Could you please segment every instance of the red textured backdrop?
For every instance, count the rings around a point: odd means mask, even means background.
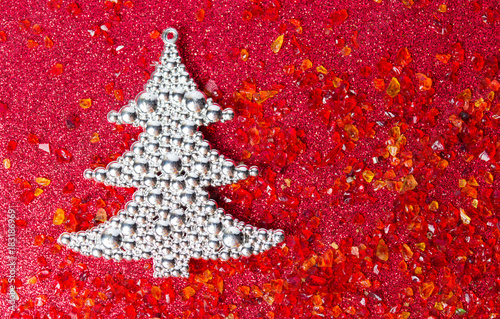
[[[0,304],[7,318],[7,209],[17,209],[18,309],[13,318],[461,318],[497,318],[500,314],[500,178],[499,103],[500,13],[497,0],[442,0],[270,1],[224,0],[148,1],[12,0],[0,2],[0,217],[0,293]],[[107,123],[106,114],[121,107],[140,92],[162,50],[161,31],[167,27],[177,27],[182,60],[201,89],[223,106],[236,109],[235,121],[202,129],[207,139],[226,156],[260,168],[261,176],[227,187],[211,190],[212,197],[235,217],[258,226],[286,230],[286,244],[260,256],[228,262],[191,261],[192,276],[188,279],[152,279],[151,261],[117,262],[81,256],[57,245],[54,240],[62,231],[86,229],[115,214],[131,197],[131,190],[111,188],[82,179],[83,169],[104,165],[130,147],[140,130]],[[42,149],[48,143],[50,154]]]

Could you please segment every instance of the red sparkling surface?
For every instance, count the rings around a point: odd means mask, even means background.
[[[113,1],[15,0],[0,2],[0,163],[0,216],[5,216],[9,206],[17,209],[18,269],[16,285],[20,300],[13,318],[492,318],[500,317],[500,176],[499,105],[500,12],[497,1],[368,0],[364,1],[155,1],[121,0]],[[125,126],[114,126],[106,121],[108,111],[118,109],[140,92],[162,50],[161,31],[170,26],[178,29],[181,57],[200,88],[223,106],[236,109],[236,120],[203,128],[206,138],[227,157],[260,167],[261,176],[210,191],[219,204],[239,219],[261,227],[282,228],[286,233],[285,245],[258,256],[226,262],[191,261],[192,276],[188,279],[152,279],[151,261],[121,263],[81,256],[57,245],[55,240],[61,232],[87,229],[111,217],[130,199],[134,189],[115,189],[83,180],[82,170],[106,165],[130,147],[140,130]],[[0,308],[8,313],[7,258],[0,258]],[[7,256],[7,219],[0,221],[0,256]]]

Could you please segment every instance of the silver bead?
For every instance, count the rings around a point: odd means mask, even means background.
[[[275,230],[273,236],[273,241],[276,243],[280,243],[284,241],[285,240],[285,236],[283,231],[281,230]]]
[[[128,202],[126,208],[127,212],[131,215],[135,215],[139,212],[138,205],[136,203],[132,202]]]
[[[195,123],[191,121],[186,121],[186,122],[182,124],[181,129],[184,135],[185,134],[187,136],[193,136],[197,129],[196,123]]]
[[[155,137],[161,134],[162,132],[162,126],[160,122],[156,121],[149,121],[147,125],[145,130],[147,134],[148,134]]]
[[[254,177],[258,176],[259,172],[257,167],[253,166],[249,168],[249,175]]]
[[[175,266],[175,262],[174,257],[170,255],[171,256],[167,256],[162,259],[162,263],[161,263],[163,267],[169,269],[173,269]]]
[[[184,90],[180,88],[177,88],[170,92],[170,101],[174,103],[179,104],[182,102],[184,95]]]
[[[137,119],[137,115],[134,108],[132,107],[125,107],[121,109],[120,114],[121,121],[126,124],[133,124]]]
[[[210,165],[208,159],[204,158],[199,158],[194,164],[194,168],[197,172],[201,174],[205,174],[208,172]]]
[[[113,177],[118,177],[120,176],[122,171],[122,167],[120,164],[116,163],[110,163],[107,168],[108,174]]]
[[[170,175],[177,175],[182,168],[182,165],[180,157],[177,154],[173,153],[169,153],[164,156],[164,160],[162,162],[162,170],[166,173]]]
[[[98,168],[94,173],[95,179],[100,182],[104,182],[106,179],[106,170],[102,168]]]
[[[148,202],[152,204],[153,205],[157,205],[155,206],[161,205],[163,199],[163,195],[161,191],[156,189],[153,189],[148,195]]]
[[[139,142],[134,142],[131,147],[132,151],[135,155],[139,155],[140,156],[144,154],[144,148],[143,144]]]
[[[206,104],[206,100],[205,96],[202,92],[198,91],[191,91],[184,96],[184,103],[186,107],[190,112],[199,113],[205,108]]]
[[[139,159],[134,161],[133,168],[134,172],[138,174],[143,174],[147,172],[149,168],[148,162],[144,160],[139,160]]]
[[[223,244],[227,247],[231,249],[239,247],[243,242],[243,233],[238,228],[234,227],[231,227],[226,230],[225,231],[223,237]]]
[[[158,103],[157,97],[155,94],[147,92],[143,92],[138,95],[136,99],[137,106],[140,111],[146,113],[151,113],[155,111],[157,107],[157,101]]]
[[[110,111],[107,116],[107,118],[108,122],[113,123],[117,123],[119,120],[119,114],[115,111]]]
[[[110,227],[105,230],[101,235],[101,242],[104,247],[110,249],[115,249],[119,247],[120,247],[122,241],[122,237],[120,233],[120,230],[116,228]]]
[[[88,169],[87,168],[84,172],[84,178],[89,179],[90,179],[94,178],[94,172],[92,170]]]
[[[131,236],[135,234],[137,229],[137,226],[134,220],[130,218],[127,218],[121,225],[121,231],[122,235],[127,236]]]
[[[163,236],[161,237],[168,236],[170,233],[170,226],[168,222],[164,220],[159,220],[156,224],[155,229],[155,233],[159,236]]]
[[[230,108],[228,108],[224,110],[223,109],[222,116],[223,121],[228,121],[233,119],[234,117],[234,111]]]
[[[169,217],[170,224],[175,228],[178,229],[183,226],[185,222],[185,218],[184,211],[179,209],[174,211],[173,211]]]
[[[208,107],[206,118],[212,122],[216,122],[221,120],[222,116],[222,112],[220,106],[213,104]]]
[[[214,218],[210,218],[207,222],[206,230],[209,234],[213,236],[217,236],[222,230],[223,226],[219,218],[213,217]]]

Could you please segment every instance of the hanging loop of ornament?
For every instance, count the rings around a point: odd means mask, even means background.
[[[167,28],[162,35],[165,45],[160,61],[141,93],[118,111],[108,112],[108,121],[112,123],[139,126],[145,129],[131,148],[105,168],[85,169],[84,177],[106,185],[137,188],[132,199],[117,214],[105,222],[85,231],[60,234],[58,242],[82,254],[118,261],[127,260],[154,259],[154,277],[189,277],[189,262],[191,258],[213,260],[246,257],[262,253],[284,241],[284,231],[258,228],[235,219],[211,200],[206,188],[233,184],[258,174],[258,168],[236,163],[213,149],[198,128],[203,125],[234,119],[234,111],[229,108],[223,109],[199,90],[181,62],[176,43],[179,35],[175,29]]]
[[[168,28],[164,30],[162,34],[162,38],[165,43],[175,44],[178,38],[178,33],[176,29],[172,28]]]

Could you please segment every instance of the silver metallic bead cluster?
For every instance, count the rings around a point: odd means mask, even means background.
[[[284,233],[280,230],[259,229],[233,218],[215,203],[204,189],[208,186],[228,185],[258,174],[257,168],[236,164],[214,150],[198,130],[199,126],[219,121],[231,120],[235,113],[230,109],[223,110],[199,91],[182,64],[175,43],[178,36],[176,31],[170,28],[163,32],[165,47],[159,64],[145,87],[145,91],[118,112],[111,111],[108,115],[108,120],[113,123],[141,126],[144,130],[130,150],[106,167],[84,171],[85,178],[120,187],[137,187],[133,200],[127,203],[125,208],[107,222],[83,232],[61,234],[58,241],[81,254],[117,260],[134,260],[154,258],[154,277],[180,276],[189,277],[189,258],[220,259],[246,257],[266,251],[284,240]]]

